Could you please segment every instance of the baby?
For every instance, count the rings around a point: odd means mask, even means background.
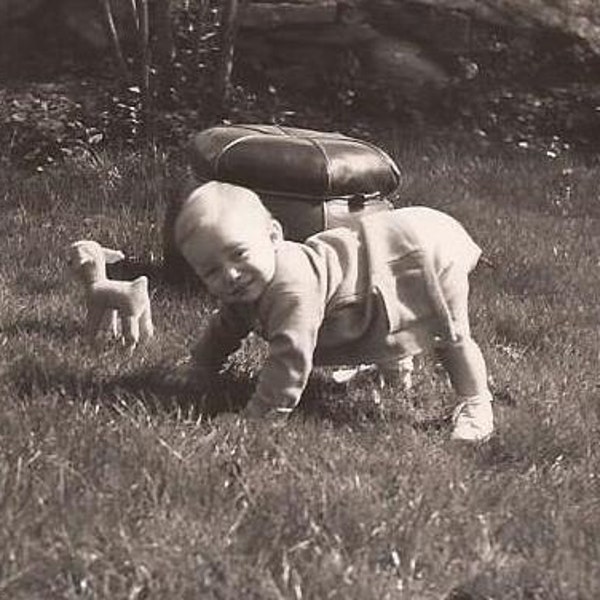
[[[314,365],[377,363],[386,379],[393,379],[410,357],[430,348],[437,350],[460,402],[454,414],[452,439],[483,442],[493,432],[493,416],[484,357],[471,335],[468,316],[468,276],[480,257],[480,250],[460,224],[450,216],[427,207],[410,207],[364,216],[355,229],[341,228],[321,232],[300,243],[284,240],[281,225],[273,219],[256,194],[245,188],[221,182],[209,182],[195,189],[183,205],[175,222],[175,240],[179,249],[212,294],[221,301],[221,309],[212,316],[192,354],[194,367],[205,376],[215,375],[250,332],[255,331],[268,341],[269,350],[254,393],[243,413],[250,417],[287,415],[297,406]]]

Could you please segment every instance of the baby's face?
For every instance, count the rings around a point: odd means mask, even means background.
[[[240,213],[223,215],[217,224],[203,228],[186,240],[181,249],[184,256],[207,287],[209,292],[225,302],[252,302],[258,299],[274,276],[275,268],[275,248],[276,236],[270,229],[270,223],[261,215],[244,215]]]

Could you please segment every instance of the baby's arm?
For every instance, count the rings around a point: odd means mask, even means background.
[[[305,388],[313,366],[313,355],[317,341],[318,333],[323,316],[321,304],[308,294],[285,293],[278,297],[271,308],[268,320],[266,336],[269,346],[268,356],[259,376],[257,387],[244,412],[248,416],[253,417],[287,415],[296,407]]]
[[[239,349],[242,341],[250,332],[250,323],[246,318],[232,307],[224,306],[211,316],[199,339],[191,351],[193,367],[205,375],[216,374],[223,366],[229,356]]]

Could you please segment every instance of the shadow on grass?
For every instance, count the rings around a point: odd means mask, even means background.
[[[377,399],[378,389],[374,376],[361,377],[361,380],[349,385],[336,383],[333,379],[321,373],[315,373],[310,379],[299,407],[299,413],[304,416],[326,421],[335,427],[346,427],[359,428],[363,426],[372,427],[373,424],[394,422],[427,433],[439,434],[450,427],[452,414],[448,410],[441,414],[424,416],[415,409],[418,402],[418,391],[407,393],[397,389],[392,389],[385,393],[386,397]]]
[[[195,419],[202,415],[213,416],[221,412],[231,412],[241,409],[251,394],[252,384],[247,378],[232,372],[225,373],[220,379],[217,394],[215,389],[180,381],[173,377],[171,366],[155,365],[124,374],[110,375],[100,373],[94,368],[77,368],[65,362],[46,358],[42,361],[30,356],[26,356],[12,364],[5,377],[19,396],[33,399],[48,394],[56,394],[75,402],[92,402],[121,409],[125,406],[138,407],[143,406],[148,413],[169,412],[182,412]]]
[[[228,369],[213,383],[204,385],[178,379],[171,365],[156,364],[127,373],[114,375],[101,373],[95,367],[79,368],[57,358],[40,360],[33,356],[26,356],[10,365],[6,377],[18,396],[32,399],[49,394],[56,394],[74,402],[92,402],[122,410],[124,406],[133,408],[142,406],[149,413],[182,413],[192,418],[213,417],[221,413],[239,412],[245,405],[255,389],[255,378],[234,368]],[[336,383],[330,378],[316,373],[310,380],[297,411],[297,417],[325,421],[335,427],[351,427],[355,429],[383,422],[395,422],[409,426],[420,431],[437,433],[450,427],[450,415],[420,418],[401,401],[393,401],[394,407],[386,408],[385,403],[375,402],[367,384],[349,386]]]
[[[17,337],[26,334],[38,335],[51,338],[58,342],[65,344],[71,343],[74,335],[84,335],[84,327],[82,323],[73,319],[66,319],[50,315],[41,318],[30,316],[22,318],[10,323],[0,324],[0,332],[8,337]]]

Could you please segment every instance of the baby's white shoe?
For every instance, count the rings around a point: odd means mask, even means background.
[[[464,398],[454,411],[453,420],[453,430],[451,436],[451,440],[473,442],[484,442],[490,437],[494,430],[492,404],[491,403],[491,394],[488,392],[475,396]]]

